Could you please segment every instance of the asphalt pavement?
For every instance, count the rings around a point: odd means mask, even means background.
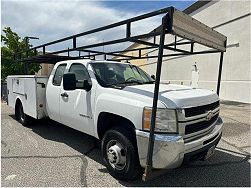
[[[59,186],[66,186],[70,187],[81,186],[104,186],[108,187],[113,186],[170,186],[174,187],[179,186],[192,186],[196,187],[209,186],[250,186],[250,105],[226,101],[221,104],[221,115],[225,124],[222,138],[216,149],[215,155],[207,161],[197,161],[181,167],[177,169],[169,170],[164,174],[152,180],[145,182],[138,180],[129,182],[119,181],[110,176],[106,169],[102,160],[100,150],[96,145],[95,139],[85,134],[49,120],[43,120],[37,121],[35,125],[29,128],[21,125],[14,118],[14,110],[6,105],[6,103],[1,103],[1,187],[13,186],[15,187],[20,186],[24,187],[29,186],[48,186],[52,187]]]

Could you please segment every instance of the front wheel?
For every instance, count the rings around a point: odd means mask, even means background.
[[[104,136],[102,140],[102,155],[105,162],[107,166],[107,168],[110,174],[117,179],[124,180],[131,180],[135,179],[139,176],[141,171],[135,138],[132,138],[132,134],[128,134],[130,132],[123,127],[116,127],[112,129],[107,131]]]

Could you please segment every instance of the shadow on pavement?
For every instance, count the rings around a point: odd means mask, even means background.
[[[217,149],[215,154],[209,161],[197,161],[181,167],[177,169],[173,169],[155,179],[144,182],[139,179],[139,180],[129,182],[119,181],[124,186],[169,186],[173,187],[182,186],[191,186],[195,187],[208,186],[250,186],[250,164],[248,161],[250,157],[243,154],[236,156],[234,152],[229,151],[222,149]],[[97,146],[97,139],[68,127],[48,119],[36,121],[35,125],[31,127],[32,131],[39,135],[45,139],[63,143],[101,164],[104,165],[99,148]],[[107,173],[105,166],[103,168],[98,170],[103,173]]]
[[[154,186],[159,187],[164,186],[179,187],[177,186],[194,187],[218,187],[225,186],[223,187],[231,186],[235,187],[239,186],[244,187],[250,187],[250,164],[248,160],[250,156],[239,157],[217,149],[215,155],[208,161],[200,161],[194,162],[176,169],[173,169],[159,177],[155,179],[151,180],[147,182],[143,182],[139,180],[132,182],[120,182],[125,186],[147,186],[149,187]]]
[[[92,155],[95,153],[99,152],[99,141],[95,138],[79,131],[73,129],[64,125],[49,119],[43,119],[39,120],[36,120],[32,122],[32,126],[27,127],[29,128],[34,132],[43,138],[49,140],[57,142],[63,143],[74,149],[82,154],[91,158],[97,162],[104,165],[101,155]],[[9,116],[15,119],[15,115],[11,115]]]

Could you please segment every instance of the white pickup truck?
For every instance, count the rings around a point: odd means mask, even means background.
[[[142,167],[146,166],[146,161],[151,115],[151,107],[153,102],[154,80],[141,69],[128,63],[122,63],[110,61],[98,61],[83,59],[58,62],[49,77],[31,76],[8,76],[7,80],[8,94],[8,104],[15,109],[15,118],[24,125],[28,125],[30,118],[40,119],[49,116],[49,118],[70,127],[100,139],[103,158],[111,175],[119,179],[135,179],[142,171]],[[153,157],[153,168],[166,169],[179,167],[183,162],[198,159],[205,159],[211,156],[215,147],[221,138],[223,122],[219,116],[219,99],[217,94],[211,91],[203,89],[197,89],[186,86],[170,84],[160,84],[156,121]]]

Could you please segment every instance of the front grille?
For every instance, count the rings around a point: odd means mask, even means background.
[[[185,117],[189,117],[198,115],[206,113],[207,111],[217,109],[215,108],[219,107],[219,101],[209,104],[201,106],[194,107],[188,108],[185,109]]]
[[[196,123],[188,125],[186,125],[185,129],[185,133],[186,135],[189,134],[200,131],[209,127],[218,119],[219,114],[215,115],[214,118],[213,116],[211,120],[207,121],[203,121]]]

